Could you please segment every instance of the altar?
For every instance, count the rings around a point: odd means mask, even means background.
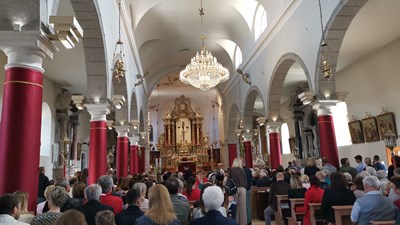
[[[208,153],[209,145],[209,141],[207,136],[203,136],[202,128],[203,120],[203,115],[197,106],[193,111],[190,99],[182,95],[175,99],[174,106],[169,107],[163,115],[164,128],[164,132],[158,137],[157,148],[160,152],[161,166],[163,170],[174,171],[183,171],[183,166],[187,166],[192,169],[193,172],[204,167],[209,167],[209,157]]]

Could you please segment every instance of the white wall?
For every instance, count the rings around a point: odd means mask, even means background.
[[[399,61],[400,57],[400,39],[398,39],[388,45],[365,57],[348,67],[338,73],[336,79],[338,91],[348,91],[349,95],[347,99],[347,106],[350,119],[353,114],[360,120],[364,118],[366,112],[371,115],[375,116],[380,114],[383,106],[388,112],[393,112],[397,123],[396,128],[399,133],[400,115],[400,104],[398,104],[400,93],[399,86],[400,88],[400,65]],[[349,158],[350,162],[355,166],[354,156],[358,154],[371,157],[376,154],[380,156],[387,163],[386,153],[383,141],[361,143],[339,148],[339,158],[345,157]]]

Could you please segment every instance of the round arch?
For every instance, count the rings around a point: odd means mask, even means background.
[[[268,111],[268,118],[273,120],[271,121],[276,121],[280,116],[281,98],[283,86],[284,82],[289,70],[294,63],[298,63],[304,71],[307,81],[309,89],[312,90],[312,85],[311,85],[309,73],[303,60],[297,54],[293,53],[287,53],[282,56],[277,62],[272,74],[272,79],[270,83],[268,98],[268,103],[267,107]]]
[[[235,131],[238,127],[239,122],[240,118],[240,114],[239,107],[234,103],[231,107],[230,112],[229,110],[228,127],[228,142],[236,142],[237,138]]]
[[[265,113],[265,106],[264,101],[261,94],[260,90],[256,86],[252,86],[249,90],[247,95],[244,107],[244,112],[243,119],[244,127],[245,131],[247,129],[252,130],[253,128],[253,117],[255,113],[254,110],[257,97],[260,97],[262,101],[262,110],[264,115]]]
[[[132,90],[131,96],[129,110],[130,108],[129,113],[129,119],[130,121],[134,120],[138,120],[138,111],[137,104],[136,93],[133,91]]]

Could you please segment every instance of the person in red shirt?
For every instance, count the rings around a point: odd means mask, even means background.
[[[104,175],[99,178],[97,183],[101,186],[102,190],[102,194],[100,200],[101,203],[109,206],[113,207],[115,215],[121,212],[123,207],[123,202],[121,198],[116,196],[112,196],[111,194],[113,185],[113,180],[111,176],[109,175]]]
[[[202,170],[200,170],[197,172],[196,179],[195,187],[199,189],[200,190],[201,190],[204,183],[208,182],[208,180],[204,175],[204,171]]]
[[[319,187],[319,180],[317,177],[313,176],[310,179],[310,187],[306,192],[305,194],[304,207],[302,211],[306,212],[305,213],[303,220],[303,225],[310,225],[310,216],[309,203],[321,203],[324,194],[324,190]]]
[[[196,188],[195,189],[195,184],[196,180],[192,177],[189,177],[187,181],[186,182],[186,187],[183,193],[183,195],[185,195],[189,201],[196,201],[200,199],[200,189]]]

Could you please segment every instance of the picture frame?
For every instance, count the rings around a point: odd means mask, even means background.
[[[377,125],[376,118],[374,117],[370,117],[368,118],[362,119],[362,126],[364,134],[365,141],[368,142],[379,141],[380,139],[379,133]]]
[[[377,121],[379,134],[382,141],[384,138],[384,134],[390,130],[397,135],[396,122],[395,124],[394,114],[391,112],[386,112],[388,113],[384,113],[377,116]]]
[[[351,137],[351,140],[353,144],[363,143],[365,142],[363,129],[360,120],[356,120],[358,121],[353,121],[348,123],[348,125]]]

